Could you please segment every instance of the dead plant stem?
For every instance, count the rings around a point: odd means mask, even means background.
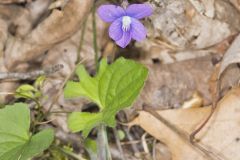
[[[51,67],[41,70],[37,70],[29,72],[24,73],[12,72],[7,73],[3,72],[0,72],[0,80],[5,79],[14,79],[23,80],[30,79],[34,79],[39,76],[43,75],[47,75],[52,74],[62,69],[63,67],[63,65],[62,64],[58,64],[56,65],[55,65]]]

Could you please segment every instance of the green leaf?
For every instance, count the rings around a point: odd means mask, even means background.
[[[41,76],[40,76],[35,80],[34,85],[35,88],[41,88],[43,86],[45,79],[46,81],[46,77],[47,76],[43,75]]]
[[[65,87],[64,94],[66,98],[72,98],[82,96],[87,98],[94,102],[98,105],[100,109],[100,113],[73,113],[70,116],[68,121],[69,127],[73,132],[82,131],[85,136],[96,126],[101,123],[105,124],[111,127],[115,126],[115,116],[118,111],[127,107],[131,106],[132,104],[139,94],[142,88],[147,77],[148,71],[143,65],[131,60],[127,60],[123,58],[120,58],[112,64],[108,66],[106,59],[103,59],[100,63],[100,68],[98,73],[95,77],[91,77],[86,70],[83,65],[78,66],[76,73],[81,81],[78,82],[69,81]]]
[[[87,137],[92,128],[96,127],[102,121],[103,117],[102,118],[102,113],[97,113],[79,112],[74,112],[69,116],[68,121],[68,125],[70,129],[74,132],[81,131],[83,131],[83,136],[86,137]]]
[[[19,86],[16,91],[16,95],[14,95],[18,98],[29,98],[33,99],[37,98],[41,96],[41,92],[37,90],[34,86],[26,84]]]
[[[0,160],[26,160],[35,156],[42,152],[44,150],[52,143],[54,135],[53,130],[49,129],[44,130],[36,134],[31,136],[29,132],[30,122],[30,112],[26,104],[21,103],[17,103],[12,106],[7,106],[3,109],[0,110]]]
[[[91,160],[97,160],[97,145],[96,140],[92,140],[94,139],[87,138],[84,143],[84,147],[87,151]]]

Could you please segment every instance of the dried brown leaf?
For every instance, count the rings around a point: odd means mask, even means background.
[[[187,1],[183,1],[169,0],[170,1],[151,2],[155,9],[154,14],[149,18],[152,20],[152,24],[153,28],[149,27],[149,36],[153,38],[159,37],[175,46],[182,48],[193,48],[202,49],[216,44],[222,41],[229,36],[234,33],[240,30],[239,26],[240,24],[239,18],[239,14],[235,8],[228,2],[221,0],[215,1],[211,0],[195,1],[191,0]],[[142,46],[143,49],[147,46]]]
[[[240,1],[238,0],[230,0],[230,1],[240,12]]]
[[[32,60],[38,57],[46,51],[51,48],[55,45],[72,36],[80,27],[91,8],[94,0],[85,1],[71,0],[66,5],[62,11],[57,10],[53,10],[52,14],[41,23],[29,34],[23,39],[15,38],[9,38],[8,43],[6,47],[5,53],[5,63],[7,67],[11,70],[15,69],[16,64]]]
[[[240,154],[239,149],[240,149],[239,136],[240,129],[239,122],[240,121],[239,114],[240,98],[239,100],[240,92],[240,88],[236,88],[231,91],[220,101],[216,110],[212,117],[205,127],[201,130],[197,136],[198,140],[196,144],[191,144],[189,141],[188,136],[197,126],[210,112],[211,107],[183,109],[173,110],[157,111],[155,116],[145,111],[140,111],[138,117],[130,124],[139,125],[150,134],[166,144],[171,151],[173,160],[204,160],[208,159],[215,160],[231,160],[240,158]]]
[[[203,99],[204,106],[211,102],[211,96],[209,92],[209,88],[208,83],[210,76],[214,68],[212,61],[213,56],[208,56],[169,64],[157,64],[147,65],[149,70],[149,74],[148,79],[142,92],[136,103],[135,102],[134,107],[140,109],[145,104],[152,107],[156,109],[177,108],[181,106],[186,101],[190,100],[194,93],[198,92]]]
[[[4,24],[7,25],[8,30],[7,34],[8,33],[17,37],[23,37],[27,35],[32,29],[33,24],[31,19],[31,15],[29,10],[20,6],[14,5],[0,5],[0,17],[1,17],[3,21],[2,23],[6,23]],[[4,46],[6,45],[5,43]]]

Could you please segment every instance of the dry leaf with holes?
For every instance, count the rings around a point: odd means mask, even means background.
[[[240,92],[240,88],[235,88],[230,91],[219,103],[217,108],[210,120],[206,125],[199,133],[196,138],[198,139],[197,143],[193,144],[189,143],[189,135],[204,119],[208,115],[210,111],[210,107],[170,110],[160,111],[151,113],[144,111],[140,111],[139,116],[130,123],[130,125],[139,125],[146,131],[150,134],[166,144],[169,148],[172,154],[172,160],[235,160],[240,159],[240,140],[240,124],[239,126],[240,118],[240,98],[239,100]]]

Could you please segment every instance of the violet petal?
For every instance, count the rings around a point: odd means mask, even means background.
[[[132,4],[131,6],[130,4],[126,10],[127,15],[128,15],[134,18],[138,19],[142,19],[142,18],[150,16],[152,14],[153,10],[151,6],[147,4]]]
[[[141,41],[146,38],[147,31],[146,30],[146,29],[142,23],[138,20],[134,18],[131,18],[132,23],[131,24],[131,30],[130,34],[131,32],[131,36],[134,40],[138,41]]]
[[[122,18],[118,18],[120,19],[115,20],[111,25],[109,28],[109,35],[113,40],[117,41],[121,39],[123,35],[122,24]]]
[[[118,45],[123,48],[124,48],[130,43],[131,39],[131,35],[129,31],[125,32],[123,32],[123,35],[121,39],[117,41],[116,40],[117,45]]]
[[[125,13],[124,9],[119,6],[113,5],[102,5],[98,8],[97,12],[99,16],[103,21],[108,22],[112,22],[118,18],[119,18],[125,15]]]

